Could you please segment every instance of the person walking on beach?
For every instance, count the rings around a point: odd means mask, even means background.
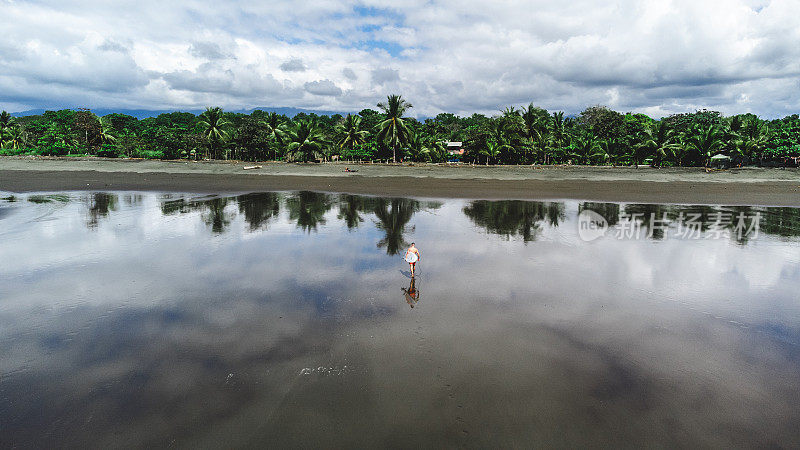
[[[418,250],[415,246],[415,243],[412,242],[406,253],[404,257],[405,261],[409,263],[412,278],[414,277],[415,269],[415,265],[420,259],[420,254]]]

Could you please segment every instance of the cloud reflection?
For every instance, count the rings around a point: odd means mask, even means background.
[[[426,201],[307,193],[273,193],[220,197],[111,193],[102,196],[75,194],[62,201],[15,203],[16,212],[0,217],[3,230],[0,256],[0,406],[1,446],[338,445],[397,443],[434,446],[557,444],[717,446],[773,444],[787,446],[799,441],[800,347],[800,263],[793,209],[766,209],[764,222],[777,231],[749,241],[660,239],[620,240],[610,236],[586,244],[577,237],[577,211],[681,213],[699,206],[513,202]],[[413,239],[426,255],[413,289],[398,271],[405,268],[389,250]],[[413,309],[399,298],[398,286],[426,295]]]

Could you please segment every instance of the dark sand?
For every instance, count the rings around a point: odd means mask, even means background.
[[[670,169],[563,166],[535,166],[475,167],[468,166],[352,164],[348,163],[314,164],[260,163],[261,169],[243,170],[253,163],[118,160],[95,158],[28,158],[0,157],[0,191],[19,192],[76,190],[86,191],[129,190],[175,192],[230,193],[265,191],[305,190],[389,196],[448,198],[552,200],[561,199],[626,202],[783,206],[800,206],[800,171],[795,170],[748,168],[706,173],[702,168],[674,168]],[[344,173],[344,167],[358,169],[357,173]]]

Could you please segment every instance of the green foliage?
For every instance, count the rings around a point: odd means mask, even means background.
[[[42,155],[37,148],[15,148],[17,149],[9,148],[0,148],[0,155],[5,156],[9,156],[32,155]]]
[[[115,158],[119,156],[119,151],[115,145],[111,144],[103,144],[100,149],[97,153],[97,156]]]
[[[406,146],[411,138],[411,131],[408,127],[406,121],[403,117],[407,110],[412,108],[412,105],[406,101],[399,95],[389,95],[385,103],[382,102],[377,105],[384,113],[384,119],[378,126],[379,130],[377,135],[378,141],[384,143],[392,149],[393,153],[393,161],[397,162],[397,150],[402,146]]]
[[[155,150],[135,150],[130,156],[134,158],[153,159],[164,159],[165,154],[161,151]]]
[[[323,149],[326,143],[323,135],[317,122],[312,119],[296,120],[293,127],[288,130],[288,138],[287,155],[291,161],[302,162],[314,161],[324,157]]]
[[[491,118],[477,113],[464,118],[447,112],[421,121],[404,116],[412,106],[399,95],[391,95],[375,109],[364,109],[357,114],[322,116],[313,113],[299,114],[293,118],[258,110],[248,115],[226,113],[220,108],[209,108],[199,116],[184,112],[174,112],[140,120],[124,114],[114,114],[98,117],[88,110],[47,111],[43,114],[16,118],[5,112],[0,112],[0,155],[90,155],[120,157],[178,159],[227,158],[249,161],[284,158],[295,161],[329,160],[335,156],[344,160],[396,160],[400,157],[413,161],[440,162],[451,159],[444,146],[447,141],[462,141],[465,152],[461,161],[482,164],[554,164],[637,165],[648,162],[655,166],[704,166],[717,152],[730,156],[734,164],[782,165],[788,157],[800,156],[800,117],[796,114],[767,122],[750,113],[724,117],[719,112],[704,110],[655,120],[643,114],[622,114],[602,106],[587,107],[578,117],[570,117],[561,112],[550,112],[531,103],[521,108],[510,105]]]

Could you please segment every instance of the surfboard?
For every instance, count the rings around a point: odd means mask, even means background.
[[[405,257],[405,261],[409,263],[413,263],[417,262],[418,258],[418,257],[415,253],[409,252],[408,252]]]

